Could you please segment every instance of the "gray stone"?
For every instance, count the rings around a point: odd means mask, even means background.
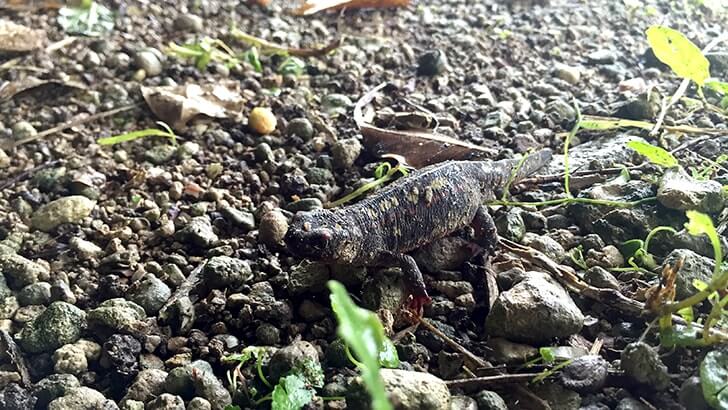
[[[178,149],[174,146],[166,144],[160,144],[162,145],[157,145],[147,150],[144,154],[144,159],[149,162],[155,165],[162,165],[170,161],[174,158],[178,151]]]
[[[608,362],[600,356],[594,355],[585,355],[574,359],[558,374],[564,387],[582,393],[598,392],[605,384],[608,373]]]
[[[254,216],[251,212],[242,211],[230,206],[226,206],[222,208],[221,207],[220,211],[224,218],[233,225],[238,227],[242,229],[247,232],[255,228],[255,221]]]
[[[171,289],[162,281],[152,274],[147,274],[140,280],[132,284],[127,291],[126,297],[143,308],[148,315],[155,316],[166,302],[172,295]]]
[[[658,201],[664,206],[668,208],[680,210],[697,210],[706,213],[716,213],[721,211],[725,205],[725,201],[722,194],[722,186],[719,182],[711,180],[697,180],[693,178],[684,171],[682,167],[675,167],[666,170],[661,178],[657,193]]]
[[[710,408],[705,399],[701,385],[700,377],[694,376],[686,379],[680,387],[679,396],[679,401],[681,405],[690,410],[707,410]]]
[[[553,70],[554,76],[572,85],[576,84],[580,81],[582,73],[582,68],[577,66],[571,66],[557,62],[555,65]]]
[[[440,50],[432,50],[424,52],[418,59],[417,75],[424,76],[435,76],[443,73],[448,70],[448,62],[446,54]]]
[[[145,410],[145,406],[144,402],[132,400],[128,400],[128,401],[122,403],[121,410]]]
[[[49,352],[57,348],[66,344],[73,343],[79,339],[82,331],[86,328],[86,316],[85,312],[74,306],[64,302],[53,302],[47,309],[31,322],[26,323],[20,334],[20,338],[19,343],[24,350],[31,353]]]
[[[134,63],[137,68],[144,70],[147,77],[157,76],[161,73],[163,68],[160,59],[160,57],[156,54],[160,53],[156,50],[146,49],[136,53],[134,57]]]
[[[17,299],[20,306],[37,305],[46,305],[50,303],[51,293],[51,285],[46,282],[37,282],[26,286],[19,291],[17,295]]]
[[[203,282],[208,288],[222,288],[231,287],[236,288],[251,280],[253,276],[249,263],[243,260],[226,256],[215,256],[208,260],[205,265],[202,272]]]
[[[584,275],[584,280],[589,284],[595,287],[600,288],[607,288],[612,289],[619,290],[620,284],[616,277],[611,273],[605,269],[599,266],[593,266],[588,269]]]
[[[499,362],[510,364],[522,364],[539,354],[538,349],[530,345],[512,342],[506,339],[498,337],[491,337],[488,341],[488,347],[491,349],[493,357]]]
[[[259,239],[263,242],[270,245],[275,245],[282,244],[286,233],[288,230],[288,219],[278,210],[273,210],[266,213],[260,218],[259,229]]]
[[[174,29],[182,31],[192,32],[196,33],[202,31],[203,27],[203,19],[199,16],[190,13],[180,14],[174,21],[173,24]]]
[[[312,362],[319,366],[319,359],[317,349],[311,343],[304,341],[294,341],[293,343],[276,351],[271,358],[269,364],[269,372],[272,383],[277,383],[279,379],[287,374],[295,368],[302,365],[306,362]]]
[[[0,169],[4,169],[9,167],[11,163],[11,159],[4,150],[0,149]]]
[[[20,140],[34,136],[37,134],[37,130],[30,123],[26,121],[19,121],[13,125],[12,129],[13,139]]]
[[[476,398],[478,406],[478,410],[508,410],[508,407],[504,400],[500,395],[493,391],[483,390],[477,393]]]
[[[558,263],[566,259],[567,255],[562,245],[552,238],[548,236],[534,234],[529,232],[524,235],[522,241],[523,245],[529,246],[539,251],[540,251],[553,260]]]
[[[227,405],[231,403],[231,398],[230,394],[219,379],[215,376],[209,363],[199,360],[174,369],[170,371],[165,381],[165,390],[170,393],[179,395],[184,398],[191,398],[195,396],[199,396],[208,400],[214,410],[223,410]]]
[[[34,212],[32,219],[33,227],[42,231],[48,232],[65,223],[77,223],[91,214],[97,202],[91,200],[84,196],[78,195],[63,197],[44,205]]]
[[[450,410],[479,410],[478,404],[475,399],[467,396],[457,395],[459,396],[452,396],[450,403]]]
[[[532,390],[537,396],[547,401],[551,409],[568,410],[579,410],[581,403],[581,396],[577,393],[571,390],[569,390],[557,383],[551,382],[546,382],[546,383],[535,386]]]
[[[605,49],[599,49],[587,55],[587,60],[594,64],[601,64],[599,65],[611,64],[615,62],[617,58],[617,56],[613,51]]]
[[[306,170],[306,178],[309,184],[316,185],[327,185],[335,181],[333,173],[329,170],[325,168],[317,167],[311,167]]]
[[[584,317],[567,292],[557,283],[547,275],[539,272],[533,272],[524,280],[518,283],[509,290],[501,293],[493,306],[486,319],[486,327],[490,335],[504,337],[515,341],[537,343],[548,343],[552,338],[566,337],[579,332],[583,325]]]
[[[650,407],[649,407],[640,401],[634,398],[630,397],[626,397],[619,402],[615,408],[615,410],[650,410]],[[694,410],[691,407],[690,410]]]
[[[56,373],[78,375],[88,371],[88,363],[86,355],[82,348],[74,344],[66,344],[56,350],[53,354],[54,369]]]
[[[84,386],[70,389],[64,396],[57,398],[50,402],[47,410],[94,410],[119,408],[111,400],[107,400],[101,392]]]
[[[310,211],[315,209],[319,209],[323,208],[322,202],[317,198],[304,198],[288,204],[286,209],[291,212],[294,213],[301,211]]]
[[[11,384],[16,384],[21,383],[21,377],[19,373],[15,371],[0,370],[0,391]]]
[[[89,328],[95,332],[102,332],[134,334],[142,333],[146,328],[146,324],[144,321],[146,314],[143,308],[134,302],[128,301],[122,298],[116,298],[104,301],[97,307],[89,311],[88,318]]]
[[[125,395],[122,400],[122,403],[129,400],[135,400],[143,402],[147,402],[163,393],[166,379],[169,374],[163,370],[157,369],[146,369],[139,372],[132,384],[128,388]]]
[[[311,122],[306,118],[302,117],[292,119],[288,124],[286,128],[286,134],[289,136],[297,136],[306,141],[310,140],[313,136],[315,131]]]
[[[324,112],[325,112],[330,116],[336,116],[341,114],[345,114],[349,110],[347,109],[353,105],[353,103],[350,98],[345,95],[341,94],[328,94],[322,98],[321,102],[321,106]]]
[[[76,377],[70,374],[53,374],[41,380],[34,385],[32,389],[32,394],[37,399],[36,404],[37,408],[47,408],[49,403],[59,397],[66,395],[66,393],[75,388],[80,387],[80,382]]]
[[[656,350],[645,343],[641,342],[634,342],[626,346],[621,355],[620,366],[624,370],[626,375],[639,382],[650,386],[657,390],[665,390],[670,384],[670,377],[667,371],[667,367],[663,364]]]
[[[495,220],[495,222],[499,235],[514,242],[520,242],[523,238],[526,232],[525,223],[520,210],[516,209],[512,209],[502,214]]]
[[[355,138],[349,138],[347,139],[338,140],[332,147],[332,152],[334,164],[337,168],[346,169],[352,167],[356,160],[362,152],[363,148],[361,142]]]
[[[211,410],[212,407],[209,401],[203,398],[199,397],[196,397],[189,401],[187,408],[187,410]]]
[[[406,296],[405,291],[406,287],[402,278],[402,274],[400,268],[389,268],[378,271],[373,275],[369,276],[365,281],[362,288],[362,305],[366,308],[375,311],[382,309],[389,309],[394,311],[399,307]]]
[[[445,270],[457,270],[468,260],[473,256],[468,247],[471,244],[464,238],[456,236],[448,236],[429,243],[414,252],[413,256],[419,267],[427,272],[434,273]]]
[[[103,249],[94,243],[77,237],[72,237],[69,242],[70,248],[76,252],[82,259],[86,260],[102,256],[104,252]]]
[[[623,266],[625,262],[624,258],[618,249],[612,245],[608,245],[598,251],[594,249],[587,250],[585,261],[588,266],[599,266],[607,269],[616,268]]]
[[[148,403],[145,409],[148,410],[185,410],[184,400],[179,396],[167,393],[163,393],[153,400]]]
[[[708,258],[686,249],[676,249],[669,253],[663,262],[661,272],[666,266],[674,267],[680,259],[682,262],[682,267],[678,270],[675,283],[676,297],[679,300],[687,298],[698,291],[693,285],[695,280],[699,280],[708,283],[711,281],[715,264],[713,259]]]
[[[40,277],[48,277],[49,271],[45,266],[30,260],[10,250],[8,247],[0,246],[0,273],[4,275],[8,282],[8,286],[12,289],[20,289],[26,286],[37,282]]]
[[[549,118],[557,125],[568,124],[576,120],[576,112],[572,105],[560,98],[557,98],[547,104],[545,110]]]
[[[384,382],[388,397],[395,410],[446,410],[450,408],[451,395],[444,381],[429,373],[390,369],[381,369],[380,374]],[[370,408],[370,398],[363,385],[360,376],[349,387],[346,394],[348,410],[365,410]]]
[[[214,232],[209,218],[205,216],[198,216],[191,219],[187,225],[177,232],[176,237],[179,241],[189,243],[204,248],[209,248],[218,242],[218,237]]]

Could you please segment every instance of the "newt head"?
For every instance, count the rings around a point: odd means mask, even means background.
[[[350,262],[354,255],[350,233],[335,222],[330,210],[317,210],[309,212],[300,212],[295,215],[284,240],[290,252],[299,257],[324,262]]]

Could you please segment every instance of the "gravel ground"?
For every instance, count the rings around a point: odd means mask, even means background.
[[[645,1],[639,8],[610,0],[531,2],[434,0],[392,10],[352,10],[301,17],[290,14],[287,1],[274,0],[267,5],[226,0],[144,1],[101,1],[116,13],[114,30],[97,37],[70,37],[57,23],[58,9],[35,2],[0,2],[0,18],[37,30],[43,44],[11,49],[0,25],[0,289],[0,409],[223,409],[232,403],[246,409],[269,406],[255,401],[270,391],[257,377],[253,361],[241,367],[237,384],[226,376],[236,366],[222,359],[249,346],[266,347],[262,370],[273,383],[303,362],[320,364],[326,377],[309,408],[368,408],[337,335],[325,283],[332,278],[344,283],[359,304],[379,313],[403,363],[382,373],[397,409],[707,409],[700,390],[699,363],[710,348],[662,348],[652,320],[566,289],[541,268],[501,249],[490,261],[468,255],[459,237],[446,238],[415,254],[434,300],[423,312],[429,324],[496,369],[483,369],[423,324],[415,330],[400,316],[404,292],[399,270],[324,265],[298,260],[282,242],[294,213],[320,208],[372,180],[380,158],[365,148],[352,111],[361,95],[386,81],[393,85],[373,100],[377,125],[405,128],[423,117],[394,114],[419,112],[437,118],[440,133],[487,148],[492,159],[512,158],[540,147],[562,151],[564,138],[580,113],[654,121],[661,96],[673,94],[680,82],[650,51],[643,31],[652,24],[667,24],[703,47],[726,31],[725,18],[691,2]],[[726,150],[726,137],[665,132],[655,139],[641,130],[580,133],[572,141],[571,170],[606,170],[572,180],[572,193],[586,198],[631,201],[657,196],[658,200],[630,208],[608,208],[590,205],[490,207],[501,237],[540,251],[554,262],[570,266],[591,286],[619,290],[631,300],[644,302],[647,289],[659,282],[661,268],[682,261],[675,288],[678,300],[694,293],[693,278],[709,282],[714,263],[710,244],[685,232],[656,234],[649,249],[657,260],[652,270],[628,269],[622,242],[645,237],[655,226],[684,227],[686,208],[708,213],[722,227],[724,168],[719,166],[702,180],[678,170],[661,171],[623,146],[628,138],[641,136],[670,150],[691,142],[675,154],[683,166],[699,170]],[[320,48],[342,38],[341,46],[327,55],[302,58],[301,73],[278,74],[285,56],[260,55],[261,73],[249,61],[232,67],[213,60],[204,68],[166,53],[170,43],[185,44],[210,36],[241,52],[249,47],[229,35],[232,28],[292,48]],[[232,90],[235,98],[212,118],[167,117],[144,103],[143,87],[198,85],[207,98],[215,86]],[[543,362],[525,369],[543,346],[570,365],[541,383],[451,383],[471,376],[544,371]],[[680,103],[669,112],[664,123],[725,130],[725,116]],[[160,117],[175,127],[179,144],[155,136],[112,145],[99,145],[98,139],[154,126]],[[540,201],[563,197],[563,180],[556,178],[518,190],[515,200]],[[709,54],[712,75],[728,82],[728,49],[724,41]],[[57,125],[119,108],[121,112],[38,136]],[[543,174],[563,173],[563,162],[557,157]],[[628,164],[630,181],[608,170]],[[574,249],[581,249],[584,264],[573,262]],[[205,104],[184,110],[210,114]],[[347,395],[347,400],[320,400]]]

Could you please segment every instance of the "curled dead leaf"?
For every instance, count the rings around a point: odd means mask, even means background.
[[[32,76],[28,76],[17,80],[8,82],[0,83],[0,102],[8,100],[16,96],[32,92],[38,92],[43,93],[47,91],[52,94],[61,94],[69,91],[78,90],[82,90],[86,88],[83,84],[69,81],[65,82],[57,80],[42,80]]]
[[[161,120],[169,124],[174,130],[183,130],[191,119],[201,116],[216,118],[233,118],[240,115],[245,102],[239,91],[238,83],[228,83],[226,84],[209,84],[203,85],[191,84],[176,86],[142,87],[141,92],[146,102],[154,114]]]
[[[42,30],[36,30],[5,20],[0,20],[0,52],[25,52],[34,50],[42,47],[46,41],[46,33]]]
[[[301,15],[309,15],[326,10],[335,10],[343,8],[380,8],[401,7],[405,7],[411,4],[411,0],[307,0],[302,6],[295,10],[294,14]]]

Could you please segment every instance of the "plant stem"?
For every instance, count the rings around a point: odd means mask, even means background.
[[[579,130],[581,126],[582,116],[576,100],[574,100],[574,106],[576,113],[576,122],[574,126],[570,132],[566,137],[564,143],[564,177],[565,185],[564,187],[566,196],[571,198],[570,187],[569,156],[568,158],[569,147],[571,140],[576,134]]]
[[[574,203],[580,203],[594,205],[611,206],[621,208],[629,208],[633,207],[656,200],[656,197],[650,197],[630,202],[626,201],[615,201],[584,198],[563,198],[538,202],[523,202],[497,201],[489,202],[488,205],[520,206],[547,206]]]

